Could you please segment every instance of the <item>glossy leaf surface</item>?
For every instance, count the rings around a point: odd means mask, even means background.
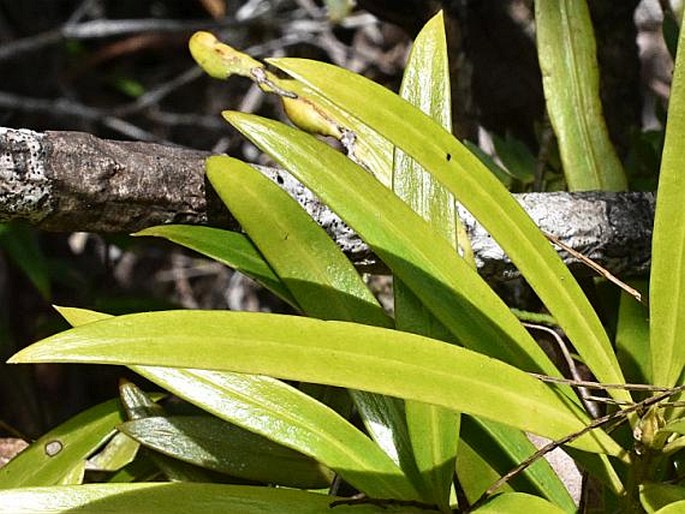
[[[313,137],[274,121],[254,116],[232,112],[223,114],[231,123],[315,192],[354,229],[435,316],[465,346],[495,357],[527,370],[538,370],[551,375],[559,374],[555,367],[502,301],[476,272],[461,258],[445,238],[435,233],[427,222],[368,173],[328,146]]]
[[[622,383],[623,377],[607,336],[595,312],[571,274],[529,217],[499,182],[462,144],[424,114],[383,87],[351,72],[329,65],[301,59],[283,58],[269,61],[296,78],[306,83],[386,137],[435,175],[482,224],[505,250],[567,334],[584,360],[601,382]],[[245,127],[253,139],[262,137],[261,128]],[[612,393],[615,397],[628,400],[630,395],[619,390]],[[324,188],[311,187],[320,194]],[[328,169],[323,162],[319,169]]]
[[[405,406],[407,430],[420,476],[420,487],[426,491],[427,499],[448,512],[459,437],[459,415],[453,411],[420,402],[407,401]],[[430,20],[415,39],[404,74],[400,92],[401,96],[420,108],[448,130],[451,130],[451,100],[449,67],[443,15],[439,13]],[[458,222],[454,197],[416,162],[397,148],[394,157],[392,186],[394,192],[416,212],[429,222],[435,232],[443,236],[456,249],[458,240],[456,226]],[[448,332],[398,276],[393,281],[395,321],[398,329],[439,339],[452,340]],[[465,246],[469,241],[459,241]]]
[[[659,179],[652,246],[652,262],[650,278],[650,341],[653,381],[655,385],[669,387],[683,380],[682,372],[685,365],[685,346],[682,342],[682,337],[685,332],[685,208],[685,182],[682,175],[685,164],[685,146],[681,143],[685,129],[685,54],[679,51],[676,61],[669,103],[665,140]],[[681,48],[685,47],[685,31],[681,30],[679,44]]]
[[[376,497],[415,498],[416,492],[389,457],[372,441],[331,409],[283,382],[269,377],[208,370],[144,366],[128,366],[136,372],[174,394],[225,420],[313,458],[339,473],[358,489]],[[80,326],[100,320],[113,319],[108,315],[82,309],[58,308],[59,312],[73,325]]]
[[[196,369],[177,369],[164,367],[134,366],[135,371],[188,401],[221,418],[313,458],[339,473],[347,481],[359,489],[377,497],[416,498],[416,492],[393,462],[374,442],[329,408],[281,381],[269,377]]]
[[[179,460],[198,466],[245,479],[303,489],[329,488],[333,473],[324,469],[313,460],[285,447],[275,444],[267,439],[212,417],[204,416],[157,416],[127,422],[119,426],[120,430],[145,446]]]
[[[328,235],[292,198],[272,182],[246,164],[226,157],[211,157],[207,163],[208,177],[223,200],[302,308],[306,315],[321,319],[333,319],[389,327],[394,325],[369,290],[354,267]],[[359,391],[350,391],[351,395],[366,427],[373,438],[395,462],[399,464],[410,478],[416,479],[416,468],[408,438],[403,406],[399,400]]]
[[[416,335],[357,324],[260,313],[208,311],[168,311],[125,315],[80,326],[45,339],[15,354],[9,362],[71,362],[200,368],[269,375],[281,378],[341,386],[426,402],[492,419],[506,419],[508,424],[550,438],[560,438],[581,429],[589,422],[579,408],[558,396],[551,388],[512,366],[465,349]],[[602,431],[596,430],[577,439],[572,445],[590,451],[622,455],[622,449]]]
[[[22,487],[47,486],[61,483],[67,473],[82,462],[109,438],[115,431],[115,426],[125,420],[118,398],[101,404],[79,414],[45,434],[13,459],[10,463],[0,468],[0,489],[6,489]]]
[[[261,487],[239,486],[214,484],[159,483],[141,483],[137,484],[91,484],[76,486],[13,489],[0,492],[0,514],[50,514],[78,512],[82,514],[127,514],[138,512],[149,514],[167,514],[199,512],[206,514],[238,513],[243,514],[319,514],[330,511],[330,503],[341,498],[302,491]],[[410,507],[396,509],[391,506],[362,505],[336,505],[334,512],[357,514],[391,514],[395,512],[410,513],[433,512]]]

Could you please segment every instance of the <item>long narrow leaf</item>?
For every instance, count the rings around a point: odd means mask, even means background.
[[[313,458],[341,474],[345,480],[367,494],[377,497],[415,498],[416,492],[402,475],[401,470],[367,437],[332,410],[285,383],[269,377],[208,370],[145,366],[128,366],[134,371],[167,390],[218,417]],[[59,308],[59,312],[74,326],[82,326],[101,320],[112,319],[109,315],[81,309]]]
[[[421,473],[421,482],[430,499],[445,511],[449,511],[449,501],[456,460],[460,418],[457,413],[432,405],[419,402],[407,401],[405,405],[407,426],[416,463]],[[451,99],[449,69],[443,14],[438,12],[424,27],[416,38],[404,73],[400,94],[413,104],[419,107],[447,129],[451,131]],[[392,190],[416,212],[429,222],[435,231],[443,236],[456,248],[457,244],[457,213],[453,196],[415,161],[396,148],[394,157]],[[440,339],[449,333],[402,281],[398,276],[393,281],[395,321],[398,329]]]
[[[118,426],[120,430],[146,447],[187,463],[249,480],[304,489],[329,488],[333,474],[321,466],[312,459],[245,430],[210,416],[157,416],[130,421]]]
[[[294,200],[272,182],[248,165],[236,160],[217,156],[209,159],[207,163],[208,177],[222,199],[308,316],[324,319],[333,319],[389,327],[394,325],[369,290],[352,264],[325,232]],[[350,391],[367,429],[377,443],[402,467],[406,474],[416,482],[417,473],[405,422],[403,404],[396,399],[358,391]]]
[[[0,469],[0,489],[54,485],[62,482],[66,473],[81,463],[115,432],[115,427],[125,419],[118,399],[100,404],[74,417],[45,434],[17,456],[9,463]]]
[[[537,450],[525,434],[501,423],[466,416],[462,424],[462,438],[473,450],[498,471],[496,479],[533,454]],[[560,478],[545,459],[541,458],[526,469],[518,476],[513,478],[510,483],[516,491],[525,492],[542,496],[567,511],[571,512],[575,510],[574,502]],[[457,469],[460,480],[473,480],[472,477],[465,477],[466,470]],[[478,493],[476,498],[480,496],[495,480],[491,480]]]
[[[549,387],[514,367],[465,349],[417,335],[358,324],[261,313],[202,311],[167,311],[126,315],[86,324],[47,338],[24,349],[11,358],[9,362],[70,362],[199,368],[269,375],[281,378],[349,387],[430,403],[491,419],[501,420],[512,426],[554,439],[582,430],[589,420],[577,406],[561,398]],[[579,437],[572,445],[588,451],[623,456],[623,450],[600,429]]]
[[[81,514],[126,514],[135,513],[156,514],[184,513],[223,514],[229,513],[252,514],[319,514],[326,512],[349,514],[382,514],[390,512],[385,506],[369,505],[338,505],[331,509],[332,502],[344,499],[309,492],[274,488],[212,484],[166,483],[140,483],[136,484],[91,484],[76,486],[26,488],[0,491],[0,514],[53,514],[77,512]],[[410,513],[435,512],[404,506],[402,512]]]
[[[602,111],[599,87],[599,74],[596,56],[596,46],[589,11],[585,0],[535,0],[535,15],[538,55],[542,72],[547,111],[558,140],[566,180],[570,190],[604,190],[621,191],[627,188],[626,177],[609,137]]]
[[[570,338],[583,359],[600,381],[611,383],[623,383],[623,377],[607,336],[596,313],[569,271],[527,214],[491,173],[458,141],[424,114],[385,88],[351,72],[329,65],[301,59],[284,58],[271,60],[273,64],[306,83],[386,137],[435,175],[484,226],[505,250]],[[628,400],[629,396],[625,391],[615,390],[612,394],[617,398]],[[319,188],[313,188],[320,194]]]
[[[324,143],[309,135],[280,123],[260,117],[232,112],[223,114],[229,121],[313,190],[352,227],[359,233],[373,250],[451,332],[465,346],[500,359],[529,371],[538,370],[547,374],[558,375],[558,371],[544,353],[503,302],[476,272],[460,257],[446,239],[435,233],[427,222],[420,217],[406,204],[364,170]]]
[[[485,505],[473,511],[479,514],[494,514],[524,512],[533,512],[537,514],[563,514],[565,511],[551,503],[539,497],[521,493],[505,493],[494,498]]]
[[[266,260],[265,264],[275,271],[278,281],[285,285],[294,299],[308,316],[321,318],[353,321],[389,327],[393,324],[350,262],[322,228],[304,210],[300,205],[274,183],[250,166],[240,161],[223,156],[215,156],[207,160],[207,176],[221,198],[239,222]]]
[[[268,377],[199,369],[182,369],[148,366],[132,366],[133,370],[182,398],[221,418],[309,456],[337,472],[350,484],[372,497],[392,497],[415,500],[417,494],[400,469],[373,441],[332,410],[294,388],[278,380]]]
[[[682,379],[682,373],[685,362],[685,346],[682,342],[682,337],[685,332],[685,208],[685,182],[682,175],[685,164],[685,149],[682,140],[685,129],[685,52],[681,51],[677,55],[669,105],[665,141],[659,180],[652,247],[652,263],[650,279],[650,343],[654,385],[669,387]],[[680,30],[679,48],[685,48],[685,30]]]

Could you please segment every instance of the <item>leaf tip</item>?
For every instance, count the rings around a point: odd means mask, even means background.
[[[236,159],[223,155],[218,155],[214,156],[211,156],[207,159],[205,164],[206,172],[208,178],[210,182],[214,185],[214,179],[216,178],[216,174],[224,173],[229,165],[237,160]]]
[[[31,362],[30,357],[28,360],[26,357],[27,351],[26,353],[27,348],[16,353],[9,358],[6,362],[8,364],[19,364]]]
[[[233,125],[237,122],[239,122],[247,116],[246,114],[238,111],[228,110],[224,110],[221,114],[224,119],[229,123]]]

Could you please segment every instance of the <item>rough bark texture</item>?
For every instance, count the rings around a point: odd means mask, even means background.
[[[41,229],[57,231],[130,232],[149,226],[168,223],[219,224],[228,220],[217,198],[207,194],[203,165],[208,153],[154,144],[102,140],[87,134],[75,132],[38,132],[0,128],[0,220],[24,219]]]
[[[203,164],[206,153],[154,144],[110,141],[75,132],[38,132],[0,128],[0,221],[23,219],[42,229],[56,231],[133,232],[149,226],[172,223],[203,224],[226,227],[238,227],[205,182]],[[532,193],[515,196],[541,228],[615,273],[626,275],[644,273],[648,267],[654,206],[653,193]],[[374,264],[373,256],[359,238],[308,190],[283,170],[259,167],[261,171],[287,191],[320,223],[357,264]],[[467,227],[480,272],[491,281],[516,277],[516,271],[497,244],[469,214],[462,210],[461,214]],[[564,255],[571,267],[584,271],[578,262]]]

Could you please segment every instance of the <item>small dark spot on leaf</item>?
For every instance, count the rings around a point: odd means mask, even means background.
[[[452,156],[450,155],[452,154],[448,153],[446,155],[446,159],[448,162],[451,161]]]

